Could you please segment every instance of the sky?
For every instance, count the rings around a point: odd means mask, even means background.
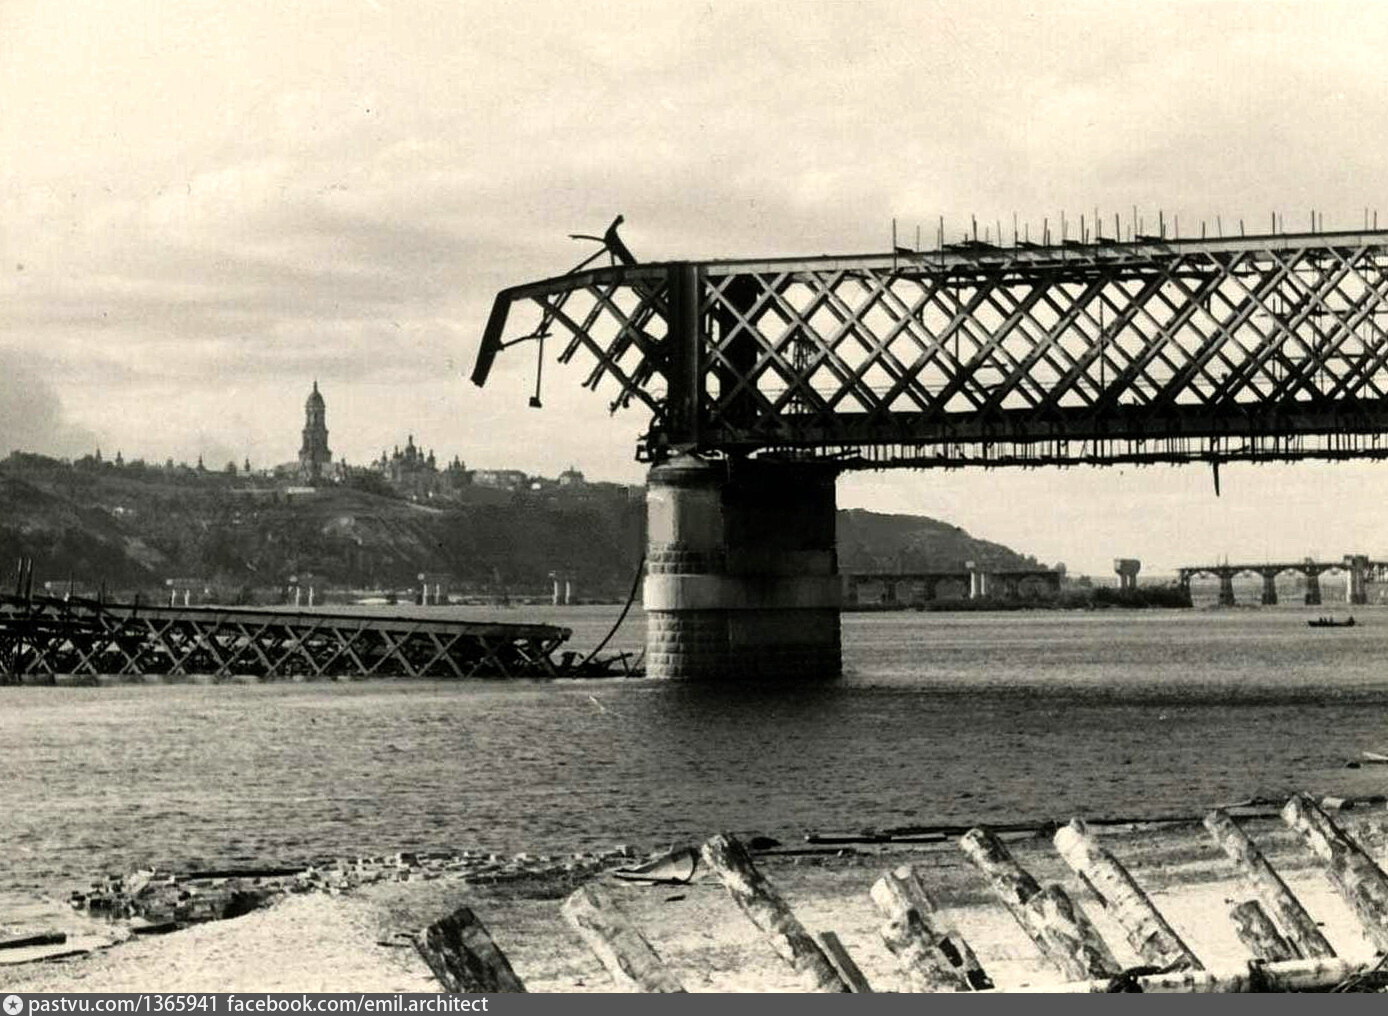
[[[267,465],[295,458],[310,384],[323,390],[334,457],[361,464],[413,436],[444,458],[553,476],[572,464],[594,479],[641,482],[632,450],[647,421],[637,408],[609,416],[606,396],[581,390],[576,373],[547,368],[543,410],[527,409],[534,357],[513,350],[481,390],[467,380],[487,311],[498,288],[557,274],[592,250],[567,234],[599,232],[619,213],[627,243],[641,260],[884,251],[894,217],[906,236],[937,221],[1033,221],[1091,210],[1265,223],[1275,210],[1294,228],[1317,210],[1328,228],[1355,228],[1388,188],[1388,151],[1380,137],[1388,5],[1321,2],[870,3],[576,2],[105,0],[100,4],[0,1],[0,446],[69,457],[86,453]],[[1114,557],[1141,557],[1147,574],[1208,561],[1388,554],[1383,514],[1388,467],[1372,464],[1224,466],[1218,499],[1207,467],[853,473],[839,480],[839,505],[935,516],[1075,572],[1107,573]]]

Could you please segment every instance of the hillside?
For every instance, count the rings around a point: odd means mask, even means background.
[[[138,590],[154,596],[169,577],[209,579],[223,597],[271,600],[292,575],[312,576],[314,585],[370,589],[407,589],[422,571],[454,575],[456,591],[480,595],[544,593],[554,570],[573,574],[581,598],[620,599],[628,590],[643,544],[644,496],[641,489],[606,483],[540,492],[474,489],[463,503],[425,505],[367,490],[336,486],[297,496],[267,487],[267,482],[187,469],[71,465],[34,455],[14,455],[0,463],[0,566],[10,573],[20,555],[33,556],[38,579],[129,595]],[[846,571],[958,569],[965,560],[980,560],[1001,568],[1035,563],[1003,546],[973,539],[964,530],[932,519],[852,510],[838,513],[840,569]]]
[[[973,561],[997,571],[1039,567],[1034,557],[1025,556],[1003,545],[975,538],[959,527],[924,516],[879,514],[859,509],[839,510],[837,522],[839,568],[841,572],[915,572],[963,570],[965,562]]]

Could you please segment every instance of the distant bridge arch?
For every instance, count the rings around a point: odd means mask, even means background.
[[[1307,559],[1298,562],[1200,565],[1180,567],[1177,572],[1180,585],[1189,593],[1191,580],[1201,576],[1217,579],[1220,583],[1218,603],[1229,607],[1236,603],[1232,579],[1242,574],[1261,575],[1263,582],[1261,602],[1264,606],[1278,603],[1275,579],[1281,574],[1291,572],[1303,575],[1306,580],[1305,604],[1312,605],[1323,603],[1319,578],[1322,574],[1344,572],[1347,576],[1346,601],[1352,604],[1367,603],[1367,583],[1388,575],[1388,563],[1371,560],[1367,555],[1347,555],[1340,561],[1318,561]]]

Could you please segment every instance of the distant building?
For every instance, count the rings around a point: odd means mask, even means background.
[[[321,482],[328,478],[332,457],[328,445],[328,433],[325,420],[325,403],[315,379],[312,390],[306,402],[306,421],[302,433],[302,443],[299,455],[299,478],[305,482],[311,484]]]
[[[527,486],[529,478],[524,472],[517,470],[475,470],[472,474],[472,482],[477,486],[514,491],[521,490]]]
[[[559,487],[572,487],[583,486],[585,482],[584,474],[570,465],[570,468],[561,473],[557,479]]]
[[[436,456],[431,449],[426,453],[416,446],[411,433],[403,450],[397,445],[389,456],[384,451],[371,468],[383,478],[396,492],[417,500],[454,496],[459,488],[468,484],[470,479],[462,461],[457,457],[442,470],[438,468]]]

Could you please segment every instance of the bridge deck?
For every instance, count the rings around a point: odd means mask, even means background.
[[[167,607],[139,604],[113,605],[78,599],[26,598],[0,594],[0,683],[16,683],[25,676],[92,675],[251,675],[270,679],[397,676],[443,678],[558,676],[560,669],[551,656],[572,631],[549,625],[464,622],[441,619],[211,607]]]

